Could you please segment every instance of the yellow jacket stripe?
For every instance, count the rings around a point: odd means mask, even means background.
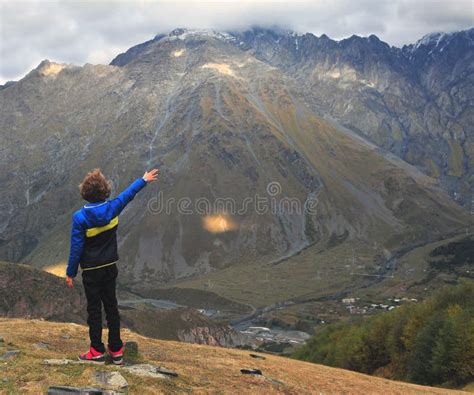
[[[117,226],[118,224],[118,216],[115,216],[107,225],[100,227],[90,228],[86,230],[86,237],[93,237],[101,233],[111,229]]]

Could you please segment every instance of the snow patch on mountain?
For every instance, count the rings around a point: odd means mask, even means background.
[[[232,35],[226,32],[221,32],[210,29],[188,29],[180,28],[174,30],[162,39],[166,39],[175,40],[173,39],[185,40],[189,38],[204,37],[209,38],[213,38],[229,42],[235,42],[236,38]]]
[[[442,52],[454,39],[459,37],[465,39],[468,45],[470,46],[474,45],[474,28],[468,30],[457,32],[448,33],[442,32],[436,32],[428,34],[424,36],[413,45],[408,46],[412,52],[414,52],[421,48],[425,47],[430,49],[430,53],[435,50]]]

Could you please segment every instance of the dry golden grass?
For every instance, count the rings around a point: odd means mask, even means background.
[[[149,339],[124,329],[123,336],[125,340],[138,342],[141,353],[140,360],[169,368],[178,372],[179,377],[167,380],[147,378],[142,378],[123,372],[123,376],[129,381],[129,394],[185,393],[254,394],[280,393],[285,394],[439,394],[456,393],[456,391],[421,386],[387,380],[347,371],[271,355],[265,355],[265,360],[251,358],[248,351]],[[4,345],[0,347],[2,353],[6,349],[21,349],[21,356],[0,365],[0,371],[7,382],[0,381],[0,393],[43,393],[51,385],[63,385],[86,386],[94,385],[92,374],[96,369],[111,370],[120,370],[114,366],[106,365],[101,367],[86,365],[44,366],[43,360],[50,358],[73,358],[86,347],[87,328],[76,324],[46,322],[37,320],[9,319],[2,318],[0,322],[0,333],[5,339]],[[260,377],[247,376],[240,373],[240,368],[260,368],[267,377],[283,382],[281,384],[273,383]],[[35,344],[41,341],[49,343],[50,350],[36,349]],[[60,336],[69,335],[70,339],[65,339]]]

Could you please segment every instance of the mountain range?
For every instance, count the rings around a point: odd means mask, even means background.
[[[77,186],[88,170],[99,166],[113,182],[115,194],[150,167],[161,167],[159,185],[149,185],[124,212],[119,231],[121,287],[147,293],[158,287],[173,284],[211,290],[250,304],[257,293],[257,306],[309,295],[334,294],[367,287],[397,269],[395,257],[404,251],[465,233],[472,223],[470,215],[474,152],[474,29],[449,34],[435,33],[403,48],[391,47],[374,36],[348,38],[340,41],[282,30],[254,29],[243,32],[223,32],[177,29],[129,49],[106,65],[77,66],[44,61],[20,81],[8,83],[0,88],[0,199],[0,259],[43,267],[63,267],[67,257],[71,214],[81,206]],[[219,198],[242,209],[245,199],[259,197],[291,200],[302,208],[312,201],[315,210],[237,210],[232,205],[201,210],[196,201],[215,203]],[[176,203],[184,198],[190,203],[191,211],[177,208]],[[168,212],[156,209],[157,202],[174,203]]]

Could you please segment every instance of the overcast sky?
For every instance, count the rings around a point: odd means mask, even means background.
[[[474,0],[362,0],[258,1],[242,0],[235,2],[221,0],[216,2],[131,0],[125,1],[60,0],[56,1],[10,1],[0,0],[0,83],[21,78],[44,59],[59,62],[81,65],[85,63],[108,63],[119,53],[160,33],[166,33],[177,27],[208,28],[219,30],[245,29],[253,25],[268,27],[276,25],[302,33],[311,32],[317,35],[324,33],[336,40],[355,34],[365,36],[373,33],[389,44],[399,46],[414,42],[425,34],[436,31],[456,31],[474,26]]]

